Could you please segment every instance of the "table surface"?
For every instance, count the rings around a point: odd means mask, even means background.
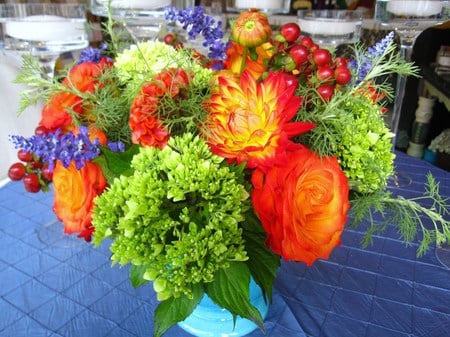
[[[62,235],[62,229],[51,210],[52,193],[26,194],[21,183],[10,182],[0,189],[0,336],[29,337],[51,336],[55,337],[152,336],[153,314],[157,301],[150,285],[135,289],[128,282],[128,268],[110,267],[108,244],[95,248],[81,240]],[[391,227],[384,235],[375,236],[372,246],[362,250],[360,243],[363,232],[347,229],[343,232],[341,247],[337,247],[328,261],[320,261],[308,268],[302,263],[282,263],[274,289],[274,300],[270,307],[265,323],[267,337],[323,337],[397,337],[416,336],[439,337],[450,336],[450,271],[436,259],[434,247],[422,258],[416,258],[416,244],[407,248]],[[431,170],[440,183],[442,195],[450,196],[450,174],[427,163],[399,153],[397,160],[398,170],[406,172],[413,178],[413,183],[401,191],[404,195],[417,196],[422,192],[426,173]],[[186,337],[191,336],[176,326],[166,333],[165,337]],[[258,329],[248,337],[263,337],[262,333]]]

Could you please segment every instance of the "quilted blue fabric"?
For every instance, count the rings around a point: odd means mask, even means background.
[[[0,189],[0,337],[25,337],[105,337],[152,336],[153,314],[157,301],[150,285],[134,289],[128,281],[128,268],[111,267],[107,243],[96,249],[81,240],[62,235],[62,226],[56,220],[52,210],[52,193],[26,193],[21,183],[10,182]],[[366,249],[360,248],[364,226],[358,230],[346,229],[342,237],[342,245],[335,250],[328,261],[319,261],[309,268],[300,263],[284,262],[280,269],[274,291],[274,301],[271,305],[265,323],[267,337],[443,337],[450,336],[450,269],[441,264],[436,256],[434,246],[424,257],[416,258],[416,244],[407,247],[399,238],[394,228],[389,228],[384,234],[375,236],[372,245]],[[424,162],[400,153],[396,162],[399,171],[405,171],[414,180],[411,185],[400,190],[404,196],[417,196],[422,193],[426,173],[431,170],[440,183],[442,194],[450,198],[450,174]],[[166,333],[165,337],[189,337],[188,333],[175,326]],[[260,330],[252,332],[248,337],[262,337]]]

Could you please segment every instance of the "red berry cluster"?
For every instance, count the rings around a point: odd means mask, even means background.
[[[36,156],[30,152],[26,152],[23,150],[18,150],[17,156],[20,161],[11,165],[8,171],[8,176],[11,180],[16,181],[22,180],[25,188],[27,192],[36,193],[42,190],[47,190],[48,186],[51,182],[54,174],[49,169],[48,163],[44,163]],[[37,128],[35,133],[37,134],[43,131]]]
[[[269,67],[274,70],[282,70],[291,72],[299,77],[303,77],[307,84],[315,88],[324,101],[328,101],[332,98],[338,85],[348,84],[351,79],[351,73],[347,66],[347,61],[343,58],[339,57],[335,57],[326,49],[319,47],[310,37],[301,35],[301,29],[298,24],[291,22],[281,26],[279,34],[275,38],[277,49]]]

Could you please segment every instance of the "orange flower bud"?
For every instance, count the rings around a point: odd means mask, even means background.
[[[252,10],[242,12],[234,22],[232,28],[232,36],[235,41],[245,47],[252,48],[257,47],[266,42],[268,42],[271,36],[272,32],[267,16],[263,13],[255,9],[250,9]]]

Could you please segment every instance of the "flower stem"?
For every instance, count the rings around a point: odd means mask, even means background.
[[[239,74],[242,74],[243,70],[244,72],[247,57],[248,55],[248,47],[244,47],[244,49],[242,57],[241,65],[240,69]]]

